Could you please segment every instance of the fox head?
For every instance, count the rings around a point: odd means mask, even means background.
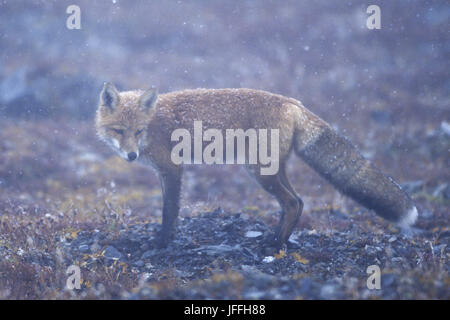
[[[139,156],[141,148],[145,147],[147,132],[147,126],[152,117],[152,112],[156,104],[158,94],[156,89],[152,89],[145,91],[133,91],[119,92],[112,83],[105,83],[100,95],[100,100],[96,117],[96,128],[98,136],[104,141],[123,158],[130,162],[136,160]]]

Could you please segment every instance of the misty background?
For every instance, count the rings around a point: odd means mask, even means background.
[[[448,3],[444,1],[375,1],[381,8],[382,30],[370,30],[366,27],[367,5],[360,1],[213,1],[117,1],[2,1],[0,8],[0,62],[0,97],[2,116],[35,117],[61,116],[78,119],[92,119],[103,81],[112,81],[123,90],[156,86],[163,92],[198,87],[214,88],[245,87],[266,90],[301,99],[306,105],[330,121],[349,127],[355,113],[369,113],[384,111],[391,114],[397,125],[406,125],[406,113],[411,113],[422,122],[433,121],[448,111],[449,69]],[[66,8],[73,3],[81,8],[81,30],[68,30]]]

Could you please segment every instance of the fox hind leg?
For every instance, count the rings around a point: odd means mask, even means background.
[[[293,228],[296,226],[301,215],[303,209],[303,205],[304,205],[302,200],[298,195],[290,183],[287,177],[285,163],[282,163],[280,166],[279,173],[281,181],[283,185],[292,195],[296,197],[299,205],[298,211],[297,215],[296,220],[293,224]]]
[[[247,170],[265,190],[276,198],[282,210],[280,221],[276,229],[275,235],[271,243],[278,248],[285,244],[290,236],[298,221],[303,207],[303,203],[299,197],[296,194],[289,182],[286,176],[284,163],[280,163],[280,171],[275,175],[261,175],[258,166],[248,166]]]

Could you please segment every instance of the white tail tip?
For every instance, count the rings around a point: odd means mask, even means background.
[[[403,228],[408,228],[415,224],[416,221],[418,217],[418,212],[416,207],[414,206],[413,208],[409,210],[405,216],[399,220],[398,225]]]

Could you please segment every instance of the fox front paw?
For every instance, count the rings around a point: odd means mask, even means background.
[[[162,249],[167,248],[170,243],[174,238],[174,233],[172,232],[168,232],[164,230],[161,230],[157,235],[155,239],[155,241],[156,247]]]

